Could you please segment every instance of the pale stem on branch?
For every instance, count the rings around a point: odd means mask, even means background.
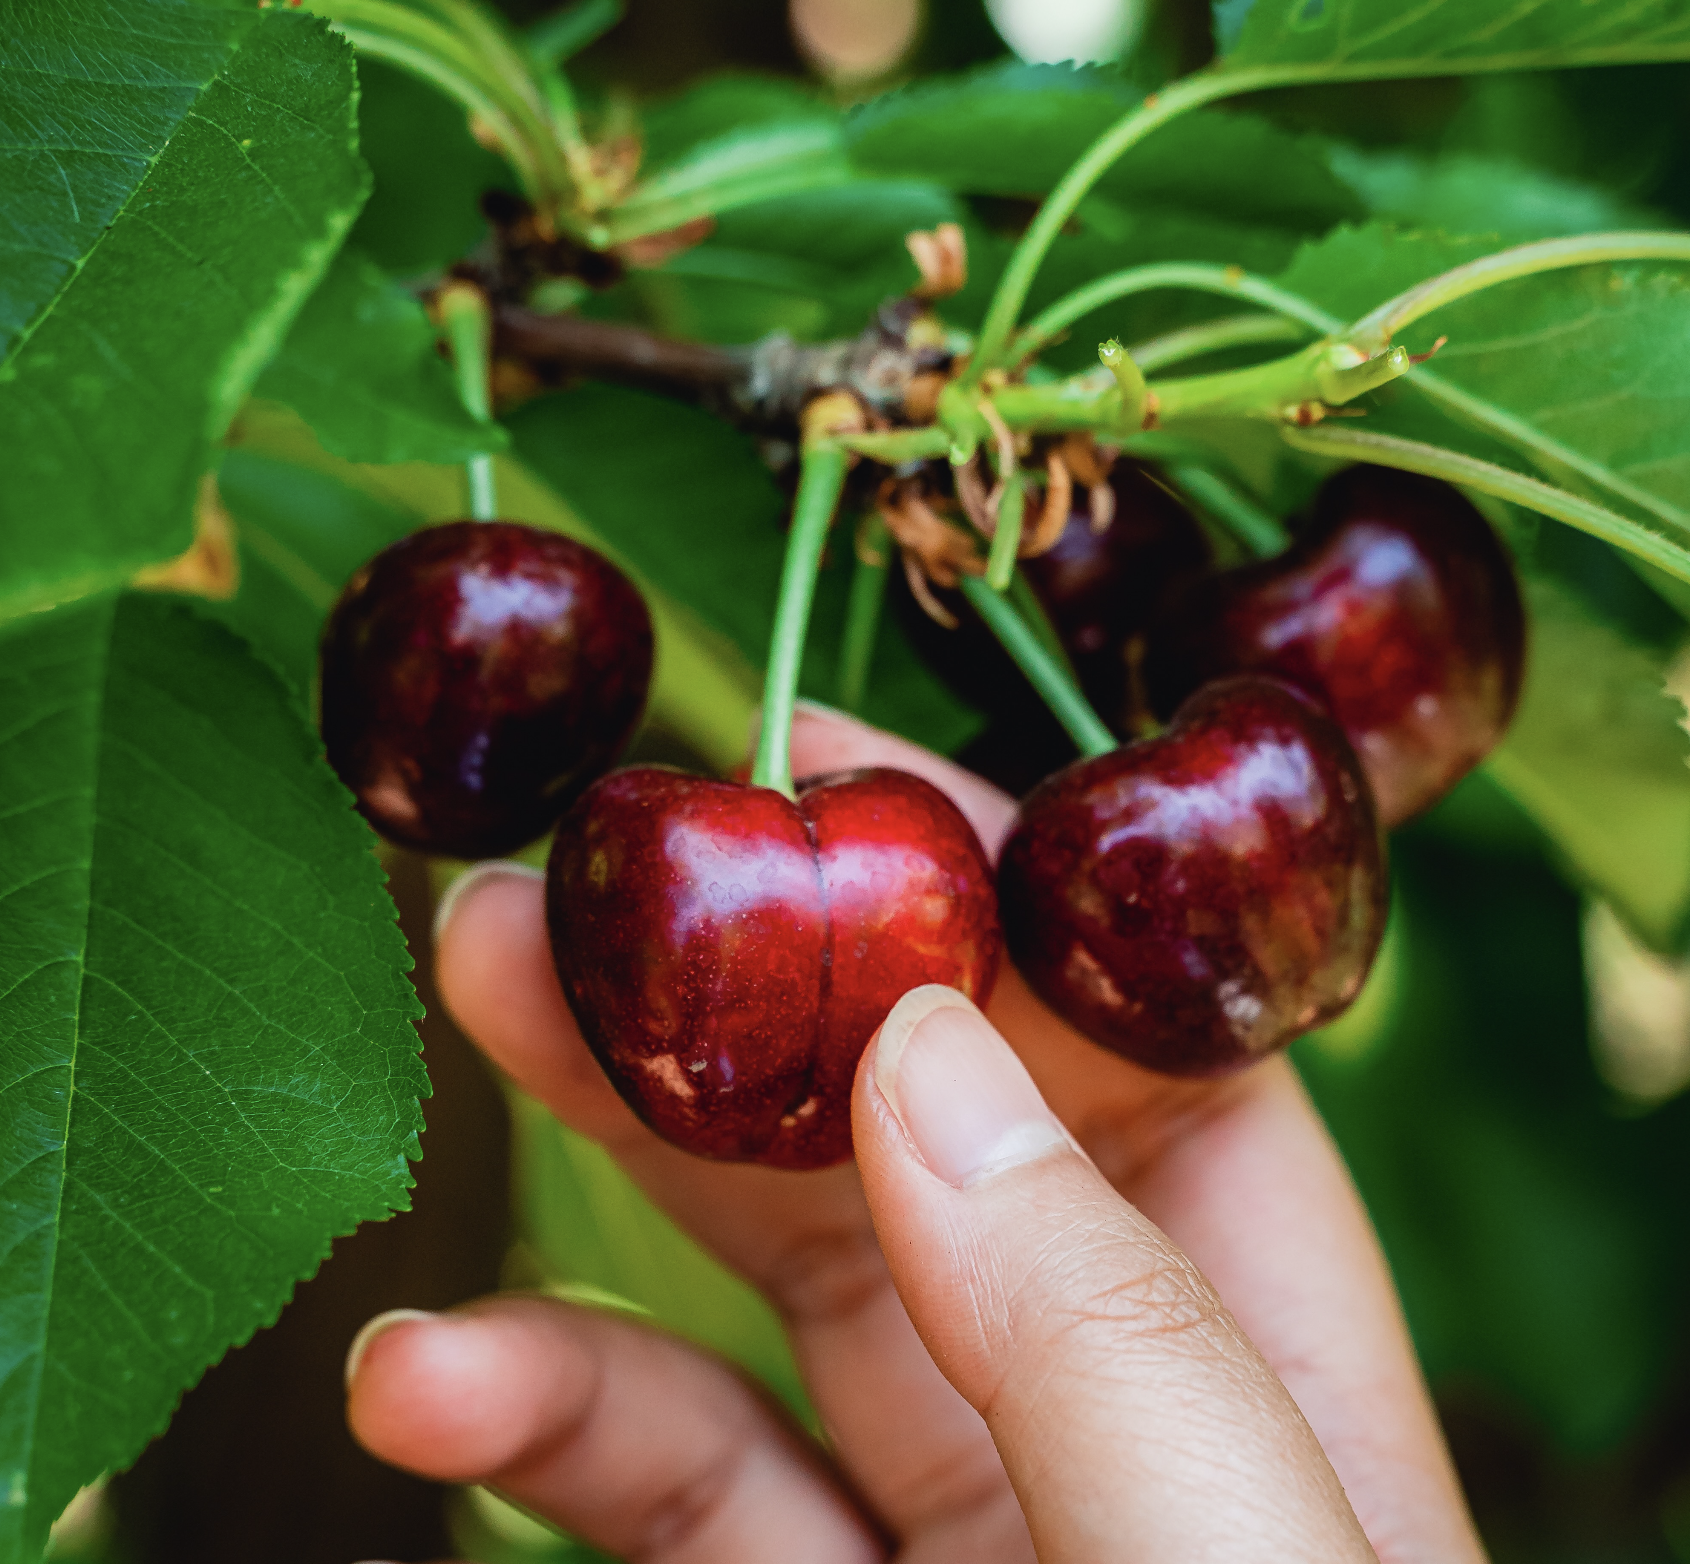
[[[472,418],[481,425],[491,423],[489,372],[491,332],[490,312],[486,297],[471,284],[449,285],[439,296],[439,314],[449,342],[460,398]],[[480,521],[492,520],[498,515],[492,455],[480,452],[467,458],[466,467],[471,516]]]
[[[1290,545],[1290,536],[1278,520],[1223,479],[1204,467],[1182,463],[1167,469],[1169,478],[1202,508],[1220,521],[1230,535],[1258,558],[1271,558]]]

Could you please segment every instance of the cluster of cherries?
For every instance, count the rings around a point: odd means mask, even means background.
[[[994,876],[970,824],[940,791],[910,774],[880,768],[808,780],[795,794],[640,765],[608,774],[643,713],[652,660],[651,623],[637,589],[602,555],[557,534],[514,524],[459,522],[418,532],[379,555],[351,581],[327,625],[321,711],[329,758],[376,829],[403,845],[466,858],[508,853],[558,823],[548,870],[548,908],[557,973],[588,1044],[628,1103],[662,1136],[703,1156],[813,1169],[849,1156],[849,1095],[859,1054],[893,1002],[913,985],[944,982],[985,1003],[1003,948],[1055,1012],[1103,1045],[1148,1068],[1193,1077],[1236,1070],[1338,1014],[1359,992],[1382,934],[1387,897],[1382,832],[1434,803],[1493,746],[1510,720],[1521,680],[1525,621],[1510,561],[1481,516],[1449,485],[1381,469],[1355,467],[1327,481],[1295,546],[1272,561],[1216,572],[1191,514],[1141,469],[1117,463],[1113,519],[1099,530],[1082,507],[1029,575],[1089,694],[1123,726],[1151,711],[1168,723],[1159,734],[1065,766],[1030,791]]]

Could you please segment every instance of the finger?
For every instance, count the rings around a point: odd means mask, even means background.
[[[919,1332],[952,1383],[986,1418],[1045,1564],[1111,1559],[1368,1560],[1374,1556],[1317,1441],[1294,1403],[1196,1268],[1149,1222],[1117,1196],[1052,1115],[1014,1054],[979,1012],[951,989],[916,989],[895,1007],[859,1071],[853,1123],[865,1187],[896,1282]]]
[[[877,1537],[823,1469],[818,1457],[724,1366],[659,1333],[607,1316],[540,1299],[510,1298],[486,1301],[455,1315],[402,1318],[356,1346],[349,1367],[348,1420],[358,1440],[377,1457],[440,1482],[485,1484],[597,1547],[651,1564],[790,1564],[794,1538],[817,1564],[869,1564],[885,1556]]]
[[[684,1229],[767,1296],[787,1328],[796,1360],[846,1469],[888,1525],[901,1536],[929,1531],[985,1508],[1001,1532],[1025,1534],[984,1425],[939,1374],[909,1323],[885,1268],[852,1166],[808,1174],[702,1161],[659,1140],[625,1107],[592,1058],[568,1009],[549,956],[540,879],[489,865],[442,910],[437,945],[437,979],[444,1000],[459,1024],[494,1063],[567,1125],[607,1146],[643,1190]]]
[[[1288,1063],[1274,1059],[1189,1121],[1125,1184],[1128,1193],[1203,1269],[1299,1404],[1335,1467],[1374,1548],[1386,1564],[1482,1564],[1484,1557],[1423,1380],[1387,1265],[1347,1169]]]

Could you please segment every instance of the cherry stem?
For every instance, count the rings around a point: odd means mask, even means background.
[[[773,788],[795,798],[790,753],[791,725],[803,652],[824,545],[843,487],[849,457],[844,449],[830,441],[806,445],[775,614],[766,675],[761,731],[751,776],[753,785]]]
[[[1079,320],[1116,300],[1149,291],[1175,289],[1203,292],[1253,303],[1323,333],[1341,324],[1303,299],[1239,268],[1210,263],[1171,262],[1146,264],[1107,274],[1052,303],[1017,336],[1013,352],[1018,359],[1037,352]]]
[[[1446,449],[1383,434],[1326,428],[1305,430],[1283,428],[1280,438],[1298,450],[1342,460],[1389,466],[1445,480],[1522,506],[1582,530],[1661,569],[1677,580],[1690,583],[1690,551],[1638,523],[1566,491],[1499,466]]]
[[[451,349],[459,392],[467,412],[479,424],[491,424],[489,375],[490,365],[490,310],[485,296],[472,285],[454,284],[441,291],[439,309]],[[466,459],[470,512],[477,521],[491,521],[498,516],[493,461],[491,454],[479,453]]]
[[[1045,650],[1057,663],[1071,682],[1078,682],[1072,663],[1056,629],[1024,570],[1019,568],[1014,572],[1005,596],[1036,636]]]
[[[866,518],[858,538],[856,560],[849,597],[839,673],[838,698],[841,708],[852,713],[860,712],[866,693],[887,581],[890,544],[887,528],[877,513]]]
[[[1026,495],[1022,474],[1018,470],[1007,473],[1002,479],[1003,487],[995,520],[996,529],[991,540],[986,569],[986,582],[994,592],[1001,593],[1009,588],[1014,573],[1024,527]]]
[[[1169,477],[1203,509],[1217,519],[1231,536],[1257,558],[1271,558],[1284,551],[1290,544],[1290,536],[1278,520],[1219,476],[1203,467],[1186,464],[1169,468]]]
[[[964,577],[960,583],[963,593],[1071,737],[1083,755],[1093,758],[1113,752],[1119,743],[1087,701],[1081,691],[1014,608],[979,577]]]

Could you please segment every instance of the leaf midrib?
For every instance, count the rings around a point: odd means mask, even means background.
[[[221,79],[229,64],[245,41],[246,33],[254,23],[230,41],[216,72],[200,83],[199,88],[153,154],[147,158],[129,193],[91,245],[75,258],[61,284],[28,324],[23,326],[0,362],[0,375],[19,358],[42,324],[51,317],[90,261],[125,219],[160,161],[205,97],[210,87]],[[62,73],[37,70],[58,83],[71,80]],[[31,143],[25,150],[54,150]],[[75,203],[74,191],[67,191]]]
[[[115,601],[105,606],[97,656],[96,699],[89,704],[92,725],[91,776],[84,826],[85,852],[76,867],[83,871],[82,937],[75,958],[77,973],[76,1005],[70,1022],[69,1070],[58,1159],[58,1176],[50,1219],[47,1262],[40,1315],[40,1332],[21,1457],[25,1486],[25,1510],[34,1484],[35,1455],[43,1395],[48,1344],[51,1334],[64,1204],[67,1187],[71,1121],[75,1111],[83,1009],[88,989],[87,961],[94,907],[92,888],[95,834],[103,776],[100,761],[100,741],[109,694],[111,655],[117,609]]]

